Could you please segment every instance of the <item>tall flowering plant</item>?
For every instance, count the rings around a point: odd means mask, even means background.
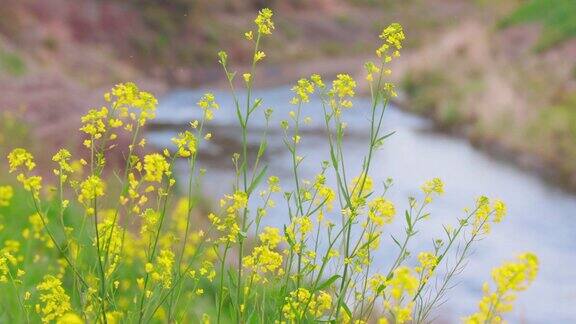
[[[475,243],[489,234],[491,226],[502,221],[507,211],[503,202],[482,196],[453,224],[444,225],[444,237],[436,239],[427,250],[411,253],[411,242],[430,216],[429,207],[444,191],[444,183],[436,177],[422,184],[419,197],[410,197],[404,214],[405,232],[389,242],[397,248],[394,258],[382,272],[374,266],[374,252],[381,247],[388,225],[397,219],[397,207],[387,196],[392,179],[378,186],[371,177],[374,155],[391,135],[381,126],[389,100],[397,95],[393,84],[387,81],[391,62],[399,58],[405,36],[401,25],[393,23],[382,31],[375,61],[364,64],[371,98],[368,124],[369,138],[360,170],[354,174],[347,166],[345,149],[346,123],[343,111],[353,109],[357,83],[349,74],[339,74],[329,83],[316,74],[298,80],[293,88],[292,108],[279,126],[291,164],[290,190],[283,190],[279,178],[269,174],[264,158],[272,109],[263,109],[263,99],[254,97],[253,88],[258,64],[266,58],[262,43],[275,29],[272,10],[262,8],[254,21],[254,28],[243,35],[253,46],[252,66],[238,78],[237,73],[230,70],[228,54],[221,52],[217,55],[229,85],[240,130],[241,146],[231,159],[235,174],[231,191],[220,199],[219,206],[203,214],[196,193],[206,171],[198,166],[201,145],[212,138],[205,125],[213,119],[219,107],[213,94],[206,93],[197,104],[202,117],[172,139],[174,146],[155,153],[141,154],[146,142],[142,130],[155,113],[158,100],[132,83],[120,84],[104,95],[106,106],[91,110],[81,119],[88,159],[74,159],[69,151],[61,148],[53,157],[55,185],[45,190],[42,178],[34,172],[36,165],[33,155],[23,148],[14,149],[8,156],[9,171],[15,173],[32,206],[32,213],[22,231],[0,232],[0,285],[9,285],[11,297],[0,297],[18,304],[4,318],[16,321],[69,323],[176,322],[299,323],[303,322],[366,323],[370,321],[402,323],[425,323],[444,300],[457,275],[461,271]],[[462,319],[469,323],[501,323],[503,314],[511,310],[516,292],[526,289],[538,272],[537,256],[527,253],[493,271],[494,291],[486,283],[478,312]],[[305,157],[301,155],[302,130],[311,120],[305,109],[313,95],[320,99],[326,133],[326,160],[320,166],[320,172],[309,180],[300,174]],[[266,125],[255,153],[248,150],[248,133],[255,114],[264,114]],[[262,220],[278,198],[283,199],[285,223],[281,228],[262,225]],[[11,186],[0,186],[0,213],[9,208],[16,193]],[[176,160],[186,161],[188,179],[175,178],[174,167]],[[124,166],[116,171],[107,159],[112,154],[123,154]],[[129,135],[130,143],[124,148],[117,141],[120,131]],[[245,89],[245,97],[238,94],[238,83]]]

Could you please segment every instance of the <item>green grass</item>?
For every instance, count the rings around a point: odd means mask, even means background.
[[[518,24],[534,22],[543,24],[543,30],[535,50],[543,51],[551,47],[576,36],[576,1],[572,0],[532,0],[523,4],[518,8],[512,14],[501,21],[500,26],[505,27]]]

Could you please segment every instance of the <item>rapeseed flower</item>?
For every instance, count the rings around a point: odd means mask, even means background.
[[[40,293],[40,298],[39,296],[40,303],[36,305],[36,311],[41,317],[42,322],[47,323],[56,320],[58,320],[71,310],[70,298],[66,293],[63,287],[60,279],[51,275],[45,275],[41,283],[37,285],[37,289]]]
[[[163,155],[156,153],[152,153],[154,154],[149,154],[144,157],[144,170],[146,173],[143,179],[150,182],[161,182],[164,175],[169,176],[171,173],[170,168],[170,164],[166,160],[166,159]]]
[[[4,207],[9,206],[14,193],[13,189],[11,186],[5,185],[7,186],[0,186],[0,207]]]
[[[355,93],[356,83],[350,75],[346,74],[338,74],[336,78],[332,84],[332,89],[330,90],[330,94],[333,98],[337,98],[339,106],[346,108],[351,108],[353,104],[349,99],[354,97]]]
[[[386,224],[391,223],[396,213],[395,205],[390,201],[382,197],[377,197],[369,203],[369,207],[368,216],[371,221],[380,226]]]
[[[172,138],[172,142],[177,146],[177,155],[181,157],[189,157],[195,154],[197,150],[197,140],[196,136],[189,131],[182,132],[184,133],[179,133],[177,137]]]
[[[102,179],[95,175],[91,175],[85,180],[80,184],[80,193],[78,196],[78,201],[81,203],[87,203],[92,200],[97,198],[103,196],[105,192],[105,184]]]
[[[492,277],[495,284],[495,290],[491,291],[488,283],[483,284],[483,291],[484,295],[479,303],[479,311],[465,318],[464,322],[469,324],[492,323],[503,323],[502,314],[509,312],[513,309],[513,302],[515,299],[515,292],[523,291],[533,282],[538,272],[538,258],[532,252],[519,255],[516,262],[508,262],[497,268],[493,269],[492,273]]]
[[[314,83],[305,78],[301,78],[303,79],[298,80],[296,85],[291,89],[296,95],[291,99],[290,103],[295,105],[309,102],[309,96],[314,93]]]
[[[105,100],[108,102],[112,102],[112,109],[116,111],[121,118],[125,118],[127,117],[138,122],[141,127],[149,120],[155,118],[155,112],[158,101],[152,94],[140,90],[136,84],[131,82],[121,83],[113,87],[110,92],[105,94]]]
[[[28,171],[33,170],[36,165],[34,161],[34,156],[26,150],[22,148],[17,148],[13,150],[8,154],[9,170],[11,172],[16,171],[19,167],[25,166]]]
[[[391,297],[391,300],[386,300],[384,306],[392,315],[395,319],[397,323],[406,323],[412,319],[413,302],[409,302],[405,304],[403,302],[405,296],[413,297],[417,290],[419,285],[418,279],[414,276],[409,268],[404,266],[400,266],[393,271],[392,278],[386,281],[387,288]]]
[[[255,20],[254,21],[257,26],[258,30],[259,33],[263,35],[270,35],[274,29],[275,28],[274,23],[272,20],[273,12],[269,8],[265,8],[261,10],[260,10]]]
[[[219,109],[219,105],[216,103],[214,94],[210,93],[205,93],[198,102],[197,105],[204,111],[204,115],[205,119],[209,121],[213,119],[213,111]]]

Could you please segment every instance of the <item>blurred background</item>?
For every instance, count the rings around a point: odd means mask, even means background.
[[[424,249],[441,230],[440,224],[454,219],[479,193],[507,200],[511,217],[488,239],[483,241],[442,317],[449,323],[474,310],[481,291],[481,281],[488,280],[490,268],[522,251],[531,250],[540,255],[543,271],[532,289],[520,298],[513,322],[548,323],[573,323],[576,319],[576,281],[573,270],[576,263],[576,53],[576,0],[122,0],[0,0],[0,154],[16,146],[29,146],[46,166],[55,149],[63,145],[80,150],[79,117],[89,109],[103,104],[102,94],[117,82],[134,81],[160,98],[157,122],[148,129],[152,144],[167,145],[172,134],[197,115],[193,106],[205,89],[214,89],[222,107],[213,126],[215,136],[203,162],[212,172],[213,178],[229,179],[229,155],[236,150],[233,115],[222,74],[215,53],[224,48],[240,72],[251,60],[251,45],[241,37],[251,27],[256,11],[266,6],[275,10],[276,31],[263,45],[267,55],[256,82],[266,106],[275,107],[278,122],[288,114],[291,82],[317,72],[329,79],[340,72],[350,73],[358,80],[364,80],[362,63],[373,58],[381,28],[395,21],[403,24],[407,38],[401,58],[394,62],[392,78],[401,92],[386,118],[386,128],[396,132],[379,155],[375,169],[378,179],[394,177],[396,185],[390,194],[398,202],[415,193],[422,180],[440,175],[446,181],[448,193],[433,212],[438,215],[414,249]],[[352,168],[359,165],[365,138],[364,115],[349,114],[351,128],[348,146]],[[322,159],[321,125],[311,124],[304,152],[313,167],[303,173],[313,175]],[[282,175],[286,168],[280,137],[272,142],[269,158],[273,172]],[[205,195],[216,197],[227,190],[216,181],[205,186]],[[366,93],[365,83],[359,81],[359,93]],[[355,104],[362,113],[364,98]],[[383,261],[391,253],[382,250]],[[311,106],[309,115],[319,114]]]

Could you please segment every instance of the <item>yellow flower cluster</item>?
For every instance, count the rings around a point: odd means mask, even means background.
[[[318,174],[315,180],[314,187],[317,191],[317,195],[319,198],[317,203],[323,203],[327,211],[331,211],[333,208],[333,203],[336,197],[336,194],[333,189],[326,185],[326,176],[323,174]]]
[[[41,315],[42,322],[47,323],[59,319],[71,310],[70,298],[66,293],[62,285],[61,280],[56,277],[50,275],[46,275],[41,283],[36,287],[40,294],[39,298],[41,303],[36,304],[36,312]]]
[[[164,175],[169,176],[171,175],[170,165],[166,159],[162,154],[156,153],[152,153],[154,154],[149,154],[144,157],[144,169],[145,173],[144,180],[151,182],[162,182],[163,177]]]
[[[428,252],[420,252],[417,257],[420,264],[420,266],[416,267],[415,270],[417,273],[421,274],[421,279],[424,284],[429,280],[432,275],[438,264],[438,257],[434,253]]]
[[[118,114],[119,118],[125,118],[127,117],[138,122],[140,126],[143,126],[147,120],[155,118],[155,111],[158,103],[156,98],[151,94],[149,92],[141,91],[135,83],[128,82],[116,85],[110,92],[105,94],[104,97],[107,102],[112,102],[112,107]]]
[[[413,302],[403,303],[405,296],[414,296],[418,287],[419,283],[418,279],[414,276],[409,268],[404,266],[400,266],[394,270],[392,278],[386,281],[386,285],[392,300],[387,300],[384,305],[385,307],[395,319],[398,324],[406,323],[412,319]]]
[[[16,257],[7,249],[3,249],[1,250],[0,251],[0,283],[4,283],[8,282],[9,278],[11,277],[10,270],[10,265],[15,266],[18,262]]]
[[[172,271],[175,257],[173,252],[166,249],[162,249],[156,259],[155,264],[150,263],[146,264],[146,272],[151,274],[151,277],[153,281],[161,283],[162,287],[165,289],[171,288],[173,278]]]
[[[279,192],[281,191],[280,182],[279,178],[276,176],[270,176],[268,179],[268,184],[270,192]]]
[[[219,105],[215,102],[215,98],[213,94],[211,93],[207,93],[202,96],[202,97],[197,103],[200,108],[204,111],[204,118],[209,121],[213,119],[213,110],[215,110],[219,109]]]
[[[305,78],[301,78],[303,79],[298,80],[296,85],[291,89],[296,95],[291,99],[290,103],[296,105],[309,102],[309,95],[313,94],[315,89],[313,82]]]
[[[392,60],[392,56],[397,57],[400,55],[399,51],[402,47],[402,42],[404,41],[405,37],[402,26],[397,23],[392,23],[383,30],[380,36],[384,43],[376,52],[379,57],[383,57],[387,63]]]
[[[22,232],[22,235],[26,240],[30,239],[34,239],[38,240],[44,244],[48,249],[54,248],[54,244],[50,237],[44,230],[45,225],[42,219],[42,217],[39,213],[35,213],[30,215],[28,219],[30,226],[29,228],[25,228]],[[50,222],[46,219],[46,223]]]
[[[106,251],[111,257],[111,261],[108,269],[107,270],[107,276],[110,276],[115,271],[120,260],[123,245],[123,229],[116,223],[114,218],[115,214],[114,210],[103,210],[102,213],[104,216],[102,221],[97,225],[98,229],[99,235],[106,239],[98,241],[100,244],[99,249],[102,251]],[[94,242],[95,245],[97,242]]]
[[[377,197],[369,203],[369,207],[368,216],[371,221],[380,226],[391,223],[396,213],[395,205],[390,201],[382,197]]]
[[[337,98],[338,100],[337,102],[340,107],[347,108],[351,108],[353,104],[350,98],[354,97],[355,93],[356,83],[350,75],[346,74],[338,74],[336,78],[332,84],[332,89],[330,90],[330,94],[333,98]]]
[[[425,182],[423,186],[421,187],[422,191],[426,194],[432,194],[434,193],[440,195],[444,193],[444,184],[440,178],[434,178],[430,180]]]
[[[539,264],[536,255],[529,253],[524,253],[519,256],[516,262],[508,262],[497,268],[493,269],[492,275],[496,288],[493,292],[486,282],[483,287],[483,291],[484,295],[479,304],[479,311],[465,318],[464,322],[469,324],[492,323],[503,323],[502,316],[505,312],[510,312],[513,308],[513,302],[516,297],[514,293],[527,289],[537,276]]]
[[[80,130],[95,139],[100,139],[106,131],[106,120],[108,117],[109,110],[105,107],[100,108],[102,109],[93,109],[89,110],[87,114],[81,117],[82,126]],[[85,144],[88,148],[92,147],[88,145],[91,145],[91,141],[85,142]]]
[[[0,207],[5,207],[9,206],[14,193],[13,189],[11,186],[5,185],[7,186],[0,186]]]
[[[31,153],[22,148],[17,148],[12,151],[8,154],[9,170],[11,172],[15,171],[24,165],[29,171],[34,169],[36,165],[33,157]]]
[[[319,317],[327,311],[331,309],[332,305],[332,297],[328,293],[321,291],[316,294],[312,294],[307,288],[298,288],[297,290],[290,292],[289,297],[288,295],[282,308],[284,317],[291,321],[289,323],[296,323],[300,322],[309,314],[315,318]]]
[[[177,155],[185,158],[189,157],[195,154],[197,149],[197,140],[195,136],[190,131],[186,131],[182,133],[179,133],[177,137],[172,138],[172,142],[177,146]]]
[[[54,174],[59,177],[61,182],[65,182],[67,179],[69,174],[73,173],[75,171],[69,163],[71,157],[71,153],[65,149],[61,149],[53,156],[52,160],[58,164],[58,169],[53,170]]]
[[[39,193],[42,187],[42,177],[38,176],[26,175],[25,172],[28,172],[34,169],[36,165],[33,157],[31,153],[22,148],[16,148],[9,153],[7,158],[9,163],[9,172],[11,173],[17,170],[22,170],[17,176],[17,180],[23,185],[24,189],[31,192],[36,199],[39,197]]]
[[[274,29],[275,28],[274,23],[272,20],[273,12],[269,8],[265,8],[261,10],[260,10],[254,22],[257,26],[258,30],[259,33],[263,35],[270,35]]]
[[[364,173],[352,179],[352,182],[350,188],[350,193],[352,204],[354,209],[358,209],[364,207],[366,203],[366,197],[372,192],[373,188],[373,179],[369,176]]]
[[[278,270],[282,270],[281,268],[283,260],[282,255],[274,250],[283,239],[278,228],[266,227],[259,236],[261,243],[262,244],[254,248],[251,254],[243,258],[242,263],[245,268],[250,269],[254,271],[253,276],[254,281],[257,282],[266,281],[266,279],[262,276],[268,272],[273,273]]]
[[[78,200],[80,203],[87,204],[91,201],[95,199],[104,195],[105,193],[105,184],[101,178],[95,175],[91,175],[85,180],[80,184],[80,193],[78,196]]]
[[[477,199],[476,204],[474,216],[472,223],[472,232],[475,234],[488,234],[491,227],[490,218],[492,215],[492,222],[497,223],[501,222],[504,217],[506,213],[506,205],[500,200],[496,200],[491,207],[490,203],[490,199],[484,196],[482,196]]]
[[[237,221],[237,214],[242,210],[247,207],[248,201],[248,195],[242,191],[236,191],[233,195],[225,195],[225,197],[220,200],[220,207],[224,209],[225,213],[225,217],[220,217],[212,213],[207,216],[216,229],[224,235],[218,239],[218,242],[237,242],[238,236],[240,232],[240,228]]]

